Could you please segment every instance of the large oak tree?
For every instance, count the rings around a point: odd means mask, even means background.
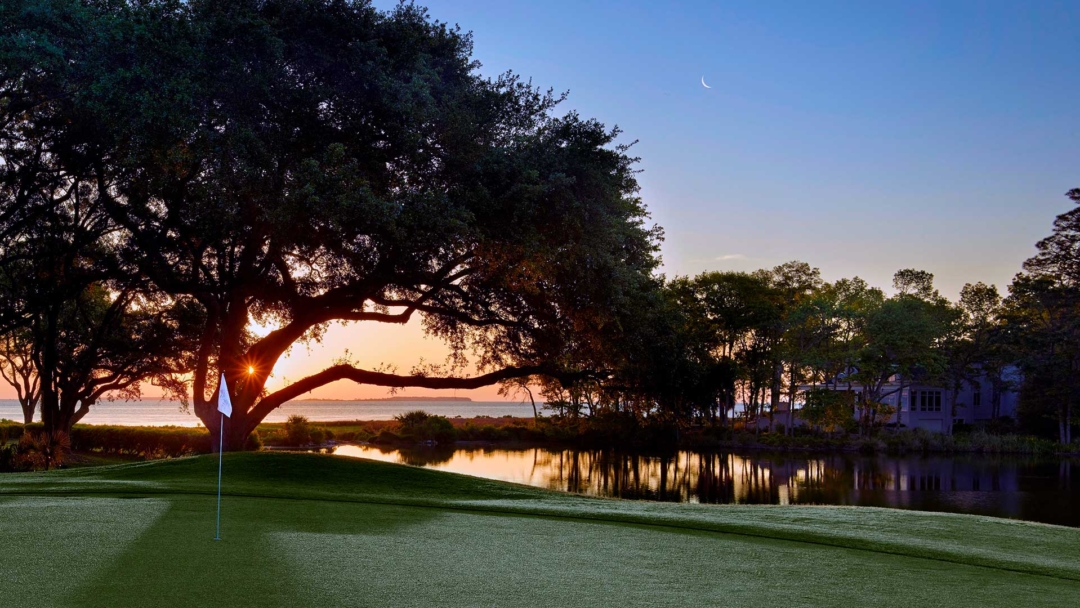
[[[69,120],[97,126],[84,147],[96,154],[95,170],[110,218],[125,234],[123,258],[170,298],[195,300],[205,316],[192,379],[195,413],[213,430],[219,425],[214,411],[219,371],[227,377],[235,412],[225,431],[227,446],[235,449],[267,414],[290,399],[339,379],[391,387],[472,388],[533,374],[561,375],[568,359],[602,351],[598,340],[617,328],[634,291],[651,287],[659,231],[649,226],[626,147],[615,144],[618,131],[572,113],[556,114],[559,99],[510,74],[487,80],[479,74],[469,36],[428,18],[424,10],[408,4],[383,13],[366,2],[298,0],[259,1],[183,1],[49,3],[76,8],[97,32],[90,42],[52,29],[54,48],[77,55],[65,42],[99,45],[94,70],[56,73],[67,80],[55,96]],[[360,369],[345,361],[270,393],[265,384],[275,364],[295,343],[316,338],[333,322],[404,323],[421,316],[426,332],[448,341],[457,357],[446,368],[399,374]],[[249,331],[254,322],[275,328],[261,338]]]

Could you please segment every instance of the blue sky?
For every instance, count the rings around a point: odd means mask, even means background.
[[[874,285],[889,287],[894,270],[911,267],[932,271],[942,292],[954,299],[965,282],[985,281],[1004,289],[1038,240],[1049,233],[1055,215],[1071,208],[1063,193],[1080,185],[1080,3],[1011,3],[641,2],[426,0],[432,16],[474,32],[476,57],[490,76],[510,69],[543,86],[571,92],[566,107],[624,129],[627,141],[638,139],[643,197],[667,235],[663,251],[666,274],[691,274],[714,269],[752,270],[799,258],[820,268],[827,280],[860,275]],[[420,359],[442,362],[447,349],[413,322],[404,328],[365,324],[332,327],[322,342],[298,349],[277,364],[271,388],[330,364],[348,348],[363,368],[394,362],[405,372]],[[386,389],[338,382],[307,396],[326,398],[382,397]],[[459,393],[480,400],[501,400],[494,387]],[[377,0],[376,6],[389,9],[395,1]],[[12,398],[11,390],[0,385],[0,396]]]
[[[566,107],[625,129],[627,140],[638,139],[643,197],[668,235],[662,251],[667,274],[691,274],[711,269],[752,269],[798,258],[821,268],[827,280],[856,274],[885,287],[898,267],[918,267],[935,273],[943,293],[955,297],[964,282],[993,282],[1003,289],[1059,213],[1071,207],[1063,192],[1080,184],[1080,3],[894,3],[634,2],[427,0],[431,16],[474,32],[476,57],[488,75],[510,70],[571,95]]]

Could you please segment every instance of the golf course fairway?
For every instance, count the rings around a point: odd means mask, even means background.
[[[241,453],[225,455],[221,541],[214,541],[217,457],[209,456],[0,477],[0,606],[414,606],[437,607],[480,606],[777,606],[1080,606],[1080,529],[983,517],[870,508],[666,504],[589,498],[393,464],[313,454]]]

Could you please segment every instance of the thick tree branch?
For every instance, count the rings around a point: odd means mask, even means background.
[[[507,367],[497,371],[473,377],[436,377],[413,375],[407,376],[364,370],[347,365],[337,365],[298,381],[262,399],[256,406],[250,419],[254,421],[260,421],[282,404],[307,392],[339,380],[351,380],[355,383],[398,388],[412,387],[436,389],[473,389],[492,385],[504,380],[541,374],[554,375],[553,370],[546,366]]]

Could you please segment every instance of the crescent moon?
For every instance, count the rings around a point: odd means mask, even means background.
[[[701,84],[707,89],[711,89],[711,87],[705,83],[704,77],[702,77],[701,80]]]

